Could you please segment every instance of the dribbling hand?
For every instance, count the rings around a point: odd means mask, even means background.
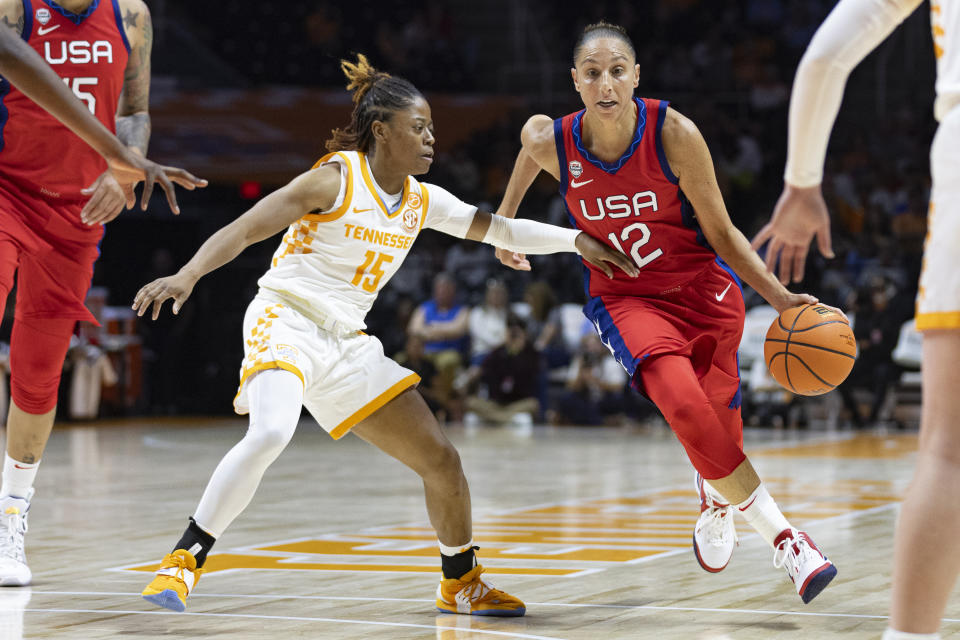
[[[626,255],[607,246],[581,231],[576,237],[575,244],[581,255],[586,261],[600,269],[607,277],[612,279],[614,275],[613,270],[610,265],[614,265],[631,277],[637,277],[639,270],[636,266]]]
[[[196,279],[181,271],[174,275],[157,279],[141,288],[136,295],[132,307],[137,313],[138,317],[142,317],[149,307],[153,304],[152,319],[156,320],[159,316],[162,305],[168,298],[173,300],[172,312],[176,315],[190,295],[196,283]]]
[[[760,231],[750,244],[755,251],[769,240],[765,260],[768,270],[779,275],[780,282],[785,285],[791,281],[798,282],[802,280],[805,268],[805,263],[811,241],[816,237],[819,250],[824,257],[834,258],[831,243],[829,214],[819,186],[803,188],[786,185],[776,205],[770,221]]]

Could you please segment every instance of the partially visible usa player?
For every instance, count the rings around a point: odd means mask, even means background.
[[[812,600],[837,573],[808,537],[787,522],[743,452],[737,351],[743,327],[744,309],[738,274],[779,311],[817,300],[809,295],[791,293],[770,274],[726,212],[707,145],[695,125],[661,100],[633,98],[640,79],[633,46],[622,27],[603,23],[587,26],[574,49],[573,82],[586,108],[556,120],[540,114],[529,119],[522,131],[523,146],[498,214],[513,217],[524,193],[542,168],[559,180],[572,225],[631,256],[640,269],[639,278],[602,278],[586,264],[584,270],[588,302],[583,310],[611,351],[631,376],[633,386],[657,405],[684,447],[697,472],[702,511],[694,532],[694,552],[703,569],[715,573],[726,567],[736,542],[732,513],[739,511],[775,550],[775,565],[785,567],[804,603]],[[498,252],[505,265],[529,269],[523,256]]]
[[[146,210],[155,185],[159,184],[165,193],[171,210],[179,214],[174,182],[189,190],[206,186],[207,182],[180,168],[159,165],[141,156],[125,145],[100,122],[34,50],[22,40],[19,33],[10,28],[0,28],[0,74],[94,149],[103,157],[115,179],[125,191],[127,208],[132,208],[136,203],[135,187],[140,181],[145,182],[140,204]]]
[[[107,169],[107,164],[96,152],[4,79],[0,86],[0,300],[5,301],[17,272],[18,291],[11,343],[11,402],[7,424],[7,442],[0,502],[0,585],[24,585],[32,579],[23,548],[34,478],[54,421],[57,388],[70,336],[76,320],[95,320],[83,305],[105,223],[116,217],[127,203],[127,195]],[[149,12],[142,0],[9,0],[0,0],[0,18],[38,52],[97,119],[137,154],[145,155],[150,132],[148,103],[152,30]]]

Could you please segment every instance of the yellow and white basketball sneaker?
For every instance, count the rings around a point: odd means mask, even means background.
[[[177,612],[183,612],[186,607],[186,598],[193,589],[204,570],[196,568],[196,559],[188,550],[178,549],[172,553],[165,556],[154,578],[142,593],[142,597],[147,601]]]
[[[0,500],[0,586],[22,586],[30,584],[33,575],[26,562],[24,546],[29,506],[29,497],[25,499],[13,496],[8,496]]]
[[[523,616],[526,608],[522,601],[494,587],[487,581],[481,578],[483,567],[479,564],[459,579],[442,579],[438,587],[436,606],[441,612],[475,615],[508,617]]]

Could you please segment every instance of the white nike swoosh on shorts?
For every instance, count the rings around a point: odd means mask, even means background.
[[[715,295],[716,299],[718,302],[722,302],[726,294],[732,285],[733,284],[731,281],[723,291],[722,293],[716,294]]]

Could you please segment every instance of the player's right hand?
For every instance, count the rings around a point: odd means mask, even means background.
[[[149,307],[153,304],[152,319],[157,320],[162,306],[167,299],[173,299],[173,314],[178,314],[183,304],[191,294],[196,282],[195,278],[183,272],[179,272],[175,275],[157,279],[141,288],[136,295],[132,307],[137,313],[138,317],[142,317]]]
[[[495,247],[495,254],[502,264],[515,270],[528,271],[532,269],[529,261],[524,253],[519,253]]]
[[[584,232],[580,232],[576,237],[575,244],[581,255],[586,261],[600,269],[611,280],[614,276],[611,264],[616,266],[631,277],[637,277],[640,269],[624,254],[615,250],[593,238]]]
[[[797,283],[803,279],[806,259],[811,241],[816,237],[819,250],[824,257],[833,258],[834,254],[831,246],[830,219],[820,186],[801,188],[787,184],[779,198],[770,221],[760,231],[750,244],[755,251],[768,241],[765,262],[768,269],[776,274],[779,266],[779,279],[784,286],[792,280]]]
[[[136,203],[135,187],[140,181],[144,181],[144,189],[141,198],[141,209],[146,210],[155,185],[158,183],[165,193],[169,207],[174,214],[179,214],[180,210],[176,198],[174,183],[188,190],[205,187],[209,183],[180,168],[159,165],[131,151],[123,158],[108,159],[109,170],[124,190],[127,209],[131,209]]]

